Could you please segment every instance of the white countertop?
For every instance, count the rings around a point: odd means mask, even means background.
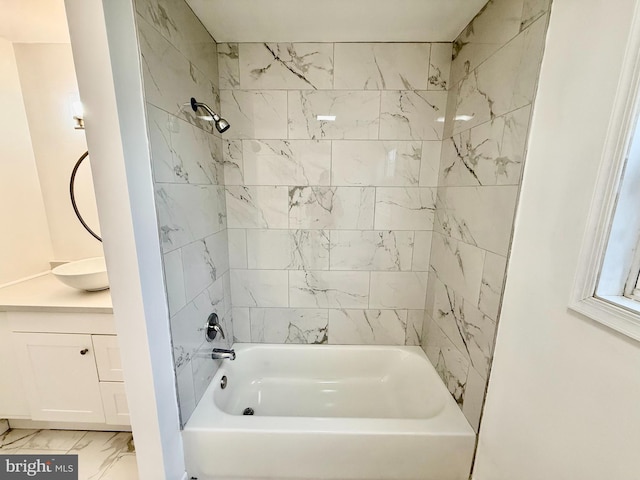
[[[0,289],[0,311],[60,312],[93,313],[113,313],[110,290],[96,292],[85,292],[74,289],[63,284],[49,272],[40,276],[7,286]]]

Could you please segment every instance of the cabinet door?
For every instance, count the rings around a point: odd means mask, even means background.
[[[130,425],[129,413],[126,394],[124,388],[124,383],[120,382],[101,382],[100,384],[105,414],[106,423],[112,425]]]
[[[104,423],[105,420],[93,349],[90,335],[62,334],[15,333],[14,335],[20,369],[22,373],[33,420]]]
[[[123,380],[121,360],[117,336],[111,335],[92,335],[92,339],[96,360],[99,378],[103,382],[122,382]]]

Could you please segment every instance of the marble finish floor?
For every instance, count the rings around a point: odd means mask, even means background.
[[[79,465],[79,480],[138,480],[137,466],[132,436],[130,432],[111,432],[51,430],[13,429],[0,435],[0,454],[77,454]]]

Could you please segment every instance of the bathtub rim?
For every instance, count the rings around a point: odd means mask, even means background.
[[[397,350],[419,357],[437,379],[437,388],[442,390],[445,405],[439,413],[432,417],[424,419],[416,418],[377,418],[286,416],[246,416],[229,414],[218,407],[213,397],[223,375],[227,373],[228,360],[223,360],[184,428],[184,432],[226,431],[231,432],[243,431],[285,433],[308,433],[356,435],[361,434],[447,436],[461,437],[476,436],[475,432],[442,381],[424,352],[420,347],[410,346],[325,345],[237,343],[233,346],[238,356],[247,351],[264,349],[272,351],[280,349],[295,350],[318,349],[377,351],[380,355],[385,350]]]

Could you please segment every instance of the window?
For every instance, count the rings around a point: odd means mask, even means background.
[[[640,55],[640,26],[635,21],[626,54],[606,141],[597,184],[592,203],[580,256],[580,261],[570,308],[640,341],[640,117]]]

